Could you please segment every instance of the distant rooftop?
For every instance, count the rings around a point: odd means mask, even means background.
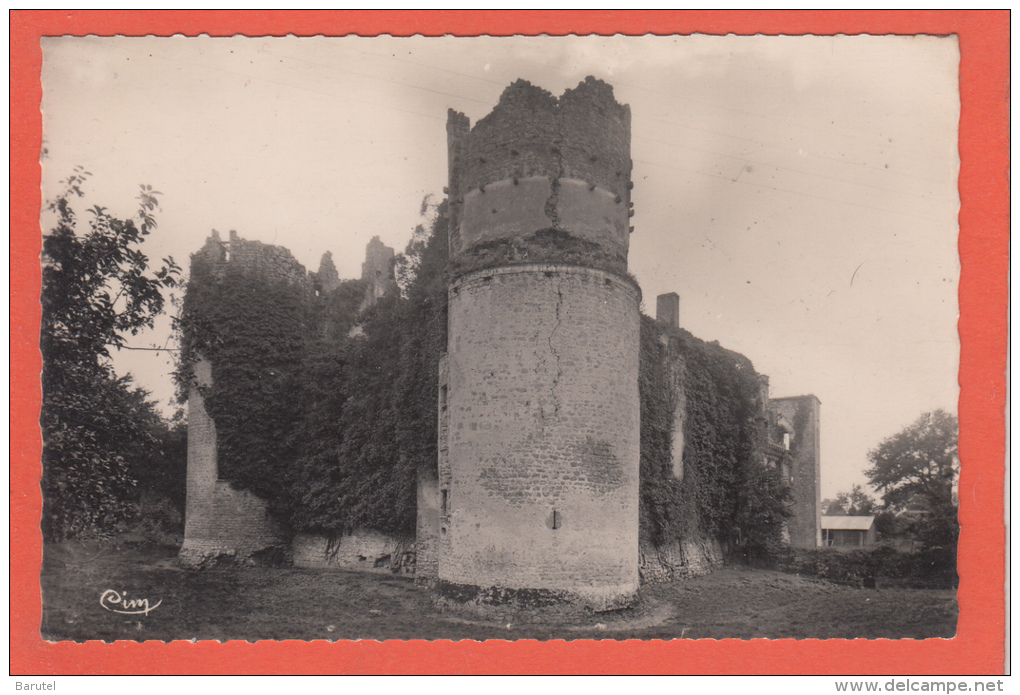
[[[831,530],[856,530],[867,531],[874,523],[876,517],[872,515],[867,516],[821,516],[822,529]]]

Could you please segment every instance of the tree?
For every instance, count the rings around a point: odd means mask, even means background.
[[[832,516],[840,515],[859,516],[865,516],[874,514],[876,510],[876,501],[872,496],[865,492],[859,484],[855,484],[849,493],[845,492],[837,493],[834,504],[828,507],[827,515]]]
[[[143,391],[132,387],[129,377],[116,377],[110,362],[110,349],[125,347],[127,337],[151,326],[164,307],[164,290],[175,287],[180,270],[169,257],[154,272],[138,247],[156,225],[157,191],[142,185],[136,217],[122,221],[100,206],[91,207],[86,229],[82,229],[73,205],[74,198],[82,198],[84,185],[90,174],[78,167],[67,180],[65,189],[47,208],[56,215],[55,226],[43,239],[42,308],[40,347],[43,359],[41,425],[44,439],[42,484],[44,495],[43,530],[48,540],[99,535],[129,515],[129,503],[135,482],[130,459],[139,450],[156,446],[150,419],[157,416]]]
[[[827,498],[822,500],[820,506],[822,516],[843,516],[847,515],[846,509],[842,505],[837,499]]]
[[[887,439],[868,454],[873,466],[865,472],[874,488],[881,493],[886,510],[901,511],[910,507],[919,509],[914,526],[914,533],[926,548],[941,548],[954,551],[959,530],[954,492],[955,483],[959,468],[958,447],[958,419],[940,409],[923,415],[901,432]]]

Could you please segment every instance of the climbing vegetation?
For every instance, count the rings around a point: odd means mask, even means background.
[[[202,355],[213,364],[213,383],[203,388],[208,409],[218,428],[220,476],[267,499],[274,514],[294,531],[334,535],[361,527],[398,535],[415,531],[417,471],[436,465],[436,392],[438,361],[446,345],[448,258],[446,205],[437,208],[429,229],[419,228],[396,264],[402,292],[363,308],[366,287],[359,281],[347,281],[331,292],[317,294],[309,286],[194,263],[182,319],[185,354],[182,383],[191,378],[186,366]],[[766,553],[780,538],[789,496],[776,471],[764,466],[760,446],[764,435],[757,375],[748,359],[679,330],[667,333],[653,319],[641,318],[641,528],[643,536],[657,543],[684,538],[717,537],[736,553]],[[681,423],[682,447],[674,446],[676,423]],[[682,476],[672,456],[682,448]]]
[[[435,461],[437,368],[446,340],[446,204],[439,206],[429,230],[419,227],[397,264],[405,288],[402,296],[388,296],[365,308],[366,285],[358,280],[346,281],[330,292],[315,294],[312,283],[301,283],[195,257],[180,324],[184,354],[177,380],[184,389],[191,383],[194,363],[202,357],[212,364],[212,384],[202,386],[206,407],[217,428],[219,476],[266,499],[274,516],[293,531],[334,535],[360,527],[393,534],[414,533],[417,469]]]
[[[748,358],[720,347],[717,343],[705,343],[683,330],[668,331],[649,317],[642,317],[640,374],[641,418],[641,534],[656,544],[682,539],[718,538],[729,551],[744,557],[756,557],[772,553],[781,542],[783,522],[789,515],[789,489],[783,484],[780,471],[765,464],[762,454],[765,433],[758,377]],[[676,465],[675,456],[682,456],[682,465]],[[682,446],[673,441],[682,436]]]

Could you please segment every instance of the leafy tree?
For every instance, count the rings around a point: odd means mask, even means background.
[[[42,484],[44,495],[43,530],[48,540],[99,535],[130,514],[129,502],[136,482],[131,470],[131,461],[141,448],[156,446],[151,419],[159,419],[144,391],[132,387],[129,378],[115,376],[110,361],[110,349],[124,347],[128,336],[147,328],[164,309],[164,291],[175,286],[180,270],[168,257],[157,270],[150,269],[148,258],[137,248],[157,225],[153,216],[159,193],[144,185],[138,198],[140,206],[134,218],[120,220],[98,205],[88,210],[87,225],[81,223],[73,206],[74,198],[81,198],[89,173],[78,167],[66,181],[64,191],[47,207],[56,217],[55,226],[43,239],[42,312],[40,347],[43,359],[41,425],[44,439]]]
[[[909,507],[921,508],[914,525],[914,532],[925,547],[955,550],[959,530],[954,493],[954,487],[959,468],[958,447],[958,419],[940,409],[922,415],[912,424],[899,433],[887,439],[868,454],[872,465],[866,472],[873,487],[881,493],[886,509],[896,511]]]
[[[850,492],[841,492],[837,493],[835,500],[826,500],[830,503],[824,513],[829,516],[841,516],[845,515],[856,516],[864,516],[876,514],[876,500],[864,490],[859,484],[854,484]]]
[[[846,510],[837,499],[827,498],[822,500],[820,505],[822,516],[846,516]]]

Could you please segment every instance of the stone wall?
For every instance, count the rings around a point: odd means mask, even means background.
[[[784,460],[789,464],[789,474],[793,497],[792,516],[787,523],[790,545],[803,550],[821,546],[821,509],[820,460],[820,401],[813,395],[802,396],[770,399],[769,408],[776,417],[782,417],[793,425],[788,456]]]
[[[294,566],[306,568],[337,569],[392,574],[415,574],[415,538],[397,538],[372,530],[360,529],[334,539],[312,534],[296,534],[291,545]]]
[[[454,282],[449,293],[448,480],[447,514],[441,523],[448,530],[441,546],[438,578],[448,585],[543,590],[602,610],[628,602],[638,587],[639,400],[638,395],[639,291],[631,282],[604,271],[569,266],[535,265],[495,269],[468,274]],[[447,477],[440,467],[439,484],[442,491]]]
[[[677,540],[657,546],[646,540],[642,541],[639,548],[640,556],[639,564],[641,583],[658,583],[707,574],[723,563],[723,549],[717,540],[699,538]]]
[[[449,364],[448,357],[444,352],[438,366],[437,403],[437,460],[435,469],[419,474],[417,504],[418,509],[417,528],[421,550],[425,555],[420,572],[421,583],[431,583],[438,579],[440,557],[449,552],[449,500],[451,481],[449,458],[449,410],[448,406]]]
[[[483,243],[529,235],[540,230],[558,230],[602,246],[607,253],[625,260],[629,243],[631,170],[629,107],[616,103],[610,85],[590,78],[558,98],[522,80],[506,88],[497,106],[471,129],[464,115],[450,111],[448,126],[451,206],[453,213],[451,252],[455,255]],[[556,262],[555,258],[534,256],[528,262]]]
[[[216,427],[205,407],[203,391],[212,385],[212,364],[203,358],[193,366],[194,382],[188,392],[188,459],[185,539],[179,556],[186,564],[199,565],[208,559],[223,556],[243,559],[270,547],[291,551],[290,541],[269,514],[264,500],[249,492],[237,490],[218,476]],[[203,247],[194,255],[192,263],[201,262],[211,268],[214,277],[222,277],[228,270],[303,287],[310,295],[334,291],[340,284],[330,252],[323,255],[318,273],[311,276],[286,248],[243,239],[232,229],[225,243],[214,229]],[[389,572],[392,562],[399,571],[413,571],[414,539],[392,539],[368,530],[358,530],[333,543],[316,536],[301,536],[294,544],[295,563],[306,566],[334,566],[349,569],[376,569]],[[394,275],[394,252],[375,236],[368,245],[362,271],[367,287],[363,308],[388,293],[396,291]],[[389,557],[381,569],[375,566],[384,556]]]
[[[286,543],[277,524],[267,512],[265,501],[250,492],[235,489],[218,475],[216,427],[205,407],[202,391],[212,385],[212,363],[202,358],[193,367],[193,380],[188,393],[188,462],[185,522],[185,539],[180,552],[181,560],[188,564],[199,564],[209,558],[224,556],[242,559],[268,548],[284,548]],[[192,263],[201,262],[208,265],[215,276],[221,276],[230,270],[300,286],[314,293],[312,278],[287,249],[240,238],[233,229],[224,243],[214,229],[203,247],[193,256]]]
[[[395,250],[383,244],[378,236],[373,236],[366,248],[366,259],[362,265],[362,280],[367,285],[365,298],[362,308],[369,306],[385,295],[394,293],[397,288],[394,275]]]
[[[415,546],[416,556],[416,567],[415,578],[417,583],[430,584],[438,578],[439,551],[438,547],[440,528],[439,491],[437,471],[431,468],[426,470],[419,470],[417,477],[417,505]]]
[[[265,502],[249,492],[234,489],[225,481],[218,479],[216,431],[214,423],[205,408],[201,389],[211,384],[211,364],[206,360],[201,360],[194,365],[194,382],[189,390],[188,407],[188,456],[186,492],[185,539],[179,555],[185,564],[198,565],[210,559],[222,556],[243,559],[268,548],[283,547],[285,542],[277,525],[267,512]]]

